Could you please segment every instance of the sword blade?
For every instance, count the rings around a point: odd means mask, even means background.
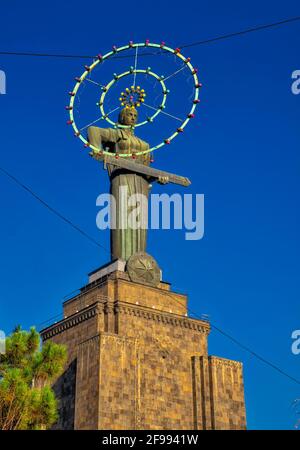
[[[96,159],[104,162],[104,164],[111,164],[117,167],[129,170],[135,173],[147,175],[155,179],[163,177],[168,177],[168,181],[171,183],[184,186],[189,186],[191,183],[189,179],[185,177],[164,171],[147,166],[133,161],[126,158],[119,157],[118,159],[113,156],[105,155],[104,158],[102,154],[93,153],[92,156]]]

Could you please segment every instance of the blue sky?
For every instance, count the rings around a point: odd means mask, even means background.
[[[171,282],[174,289],[189,294],[189,307],[198,313],[208,313],[212,322],[295,377],[300,378],[300,357],[291,353],[291,332],[300,328],[299,285],[299,171],[300,165],[299,138],[300,97],[291,93],[291,73],[299,68],[300,22],[192,48],[185,52],[199,69],[199,77],[203,83],[202,100],[195,119],[173,145],[156,154],[155,166],[189,176],[193,183],[188,192],[205,194],[205,237],[199,241],[185,241],[183,231],[150,231],[148,251],[159,261],[165,280]],[[15,175],[44,199],[108,248],[108,234],[96,229],[96,197],[108,187],[106,175],[87,155],[65,124],[67,118],[64,108],[75,76],[80,74],[88,60],[0,56],[0,67],[7,75],[7,94],[0,96],[1,166]],[[1,7],[0,50],[91,55],[108,51],[112,46],[148,38],[155,42],[165,41],[172,47],[299,15],[299,2],[190,2],[186,5],[181,2],[114,2],[114,7],[92,0],[86,4],[79,2],[19,2],[12,0]],[[8,333],[19,322],[25,329],[60,314],[62,298],[87,282],[88,272],[108,261],[108,255],[57,218],[7,178],[0,173],[1,305],[0,328]],[[248,425],[250,429],[292,429],[296,419],[291,407],[292,400],[300,396],[300,386],[265,365],[213,330],[209,339],[209,352],[213,354],[243,361]],[[155,186],[155,192],[187,192],[173,186]]]

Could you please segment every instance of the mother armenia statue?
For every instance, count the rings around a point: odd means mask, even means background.
[[[114,198],[116,208],[115,227],[110,229],[111,251],[111,259],[122,259],[126,261],[135,253],[146,252],[147,223],[148,221],[148,197],[151,186],[152,179],[147,175],[141,174],[108,164],[108,169],[110,180],[110,192]],[[127,126],[127,128],[102,128],[91,126],[88,129],[88,139],[90,144],[100,149],[104,148],[113,153],[120,154],[134,154],[149,149],[149,144],[134,135],[134,127],[137,121],[137,110],[133,107],[127,106],[119,113],[118,123]],[[150,155],[147,153],[143,155],[137,155],[134,160],[136,164],[142,164],[148,166],[150,163]],[[128,226],[129,215],[132,213],[133,209],[139,210],[139,214],[137,218],[138,221],[136,227]],[[158,181],[163,184],[168,182],[168,178],[161,176]],[[147,202],[141,201],[141,198],[147,199]],[[130,205],[128,208],[128,201],[131,197]]]

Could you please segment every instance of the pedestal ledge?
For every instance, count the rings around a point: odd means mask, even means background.
[[[121,259],[117,259],[117,260],[112,261],[101,267],[93,271],[88,274],[89,279],[89,283],[93,283],[99,279],[104,277],[108,275],[113,272],[118,271],[125,272],[126,261]]]

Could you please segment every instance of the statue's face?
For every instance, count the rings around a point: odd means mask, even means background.
[[[133,108],[125,108],[122,114],[122,123],[123,125],[132,126],[136,124],[137,118],[137,111]]]

